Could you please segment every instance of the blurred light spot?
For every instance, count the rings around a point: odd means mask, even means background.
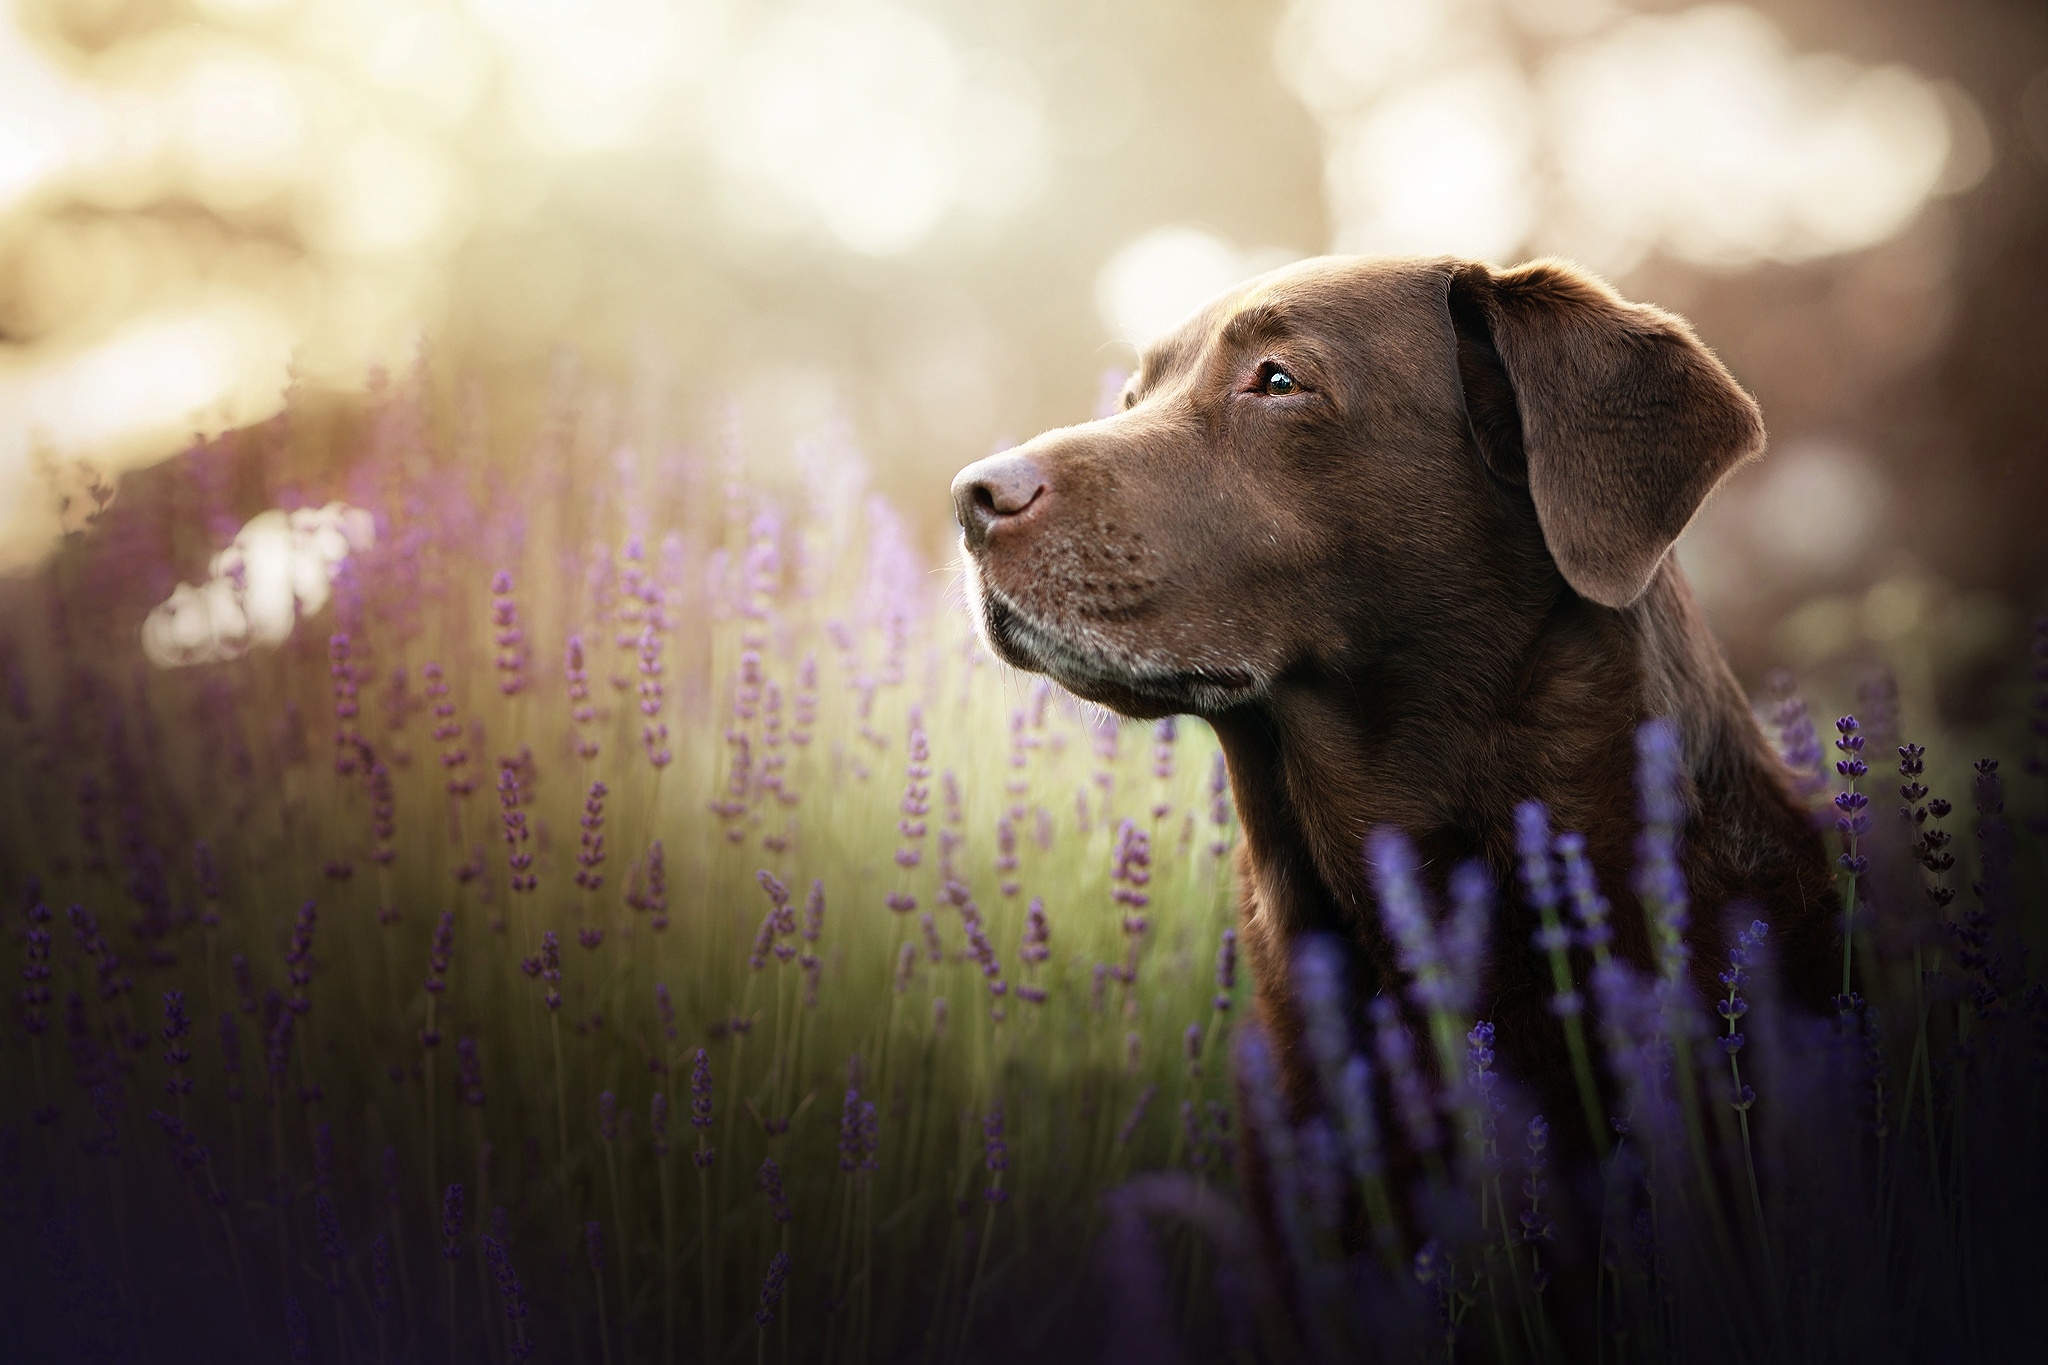
[[[1042,190],[1047,178],[1047,136],[1043,94],[1032,72],[1017,62],[983,53],[969,63],[959,101],[957,124],[967,145],[961,157],[960,200],[967,208],[993,216],[1007,213],[1030,202]]]
[[[221,429],[267,418],[281,407],[292,340],[291,329],[267,305],[249,300],[222,299],[184,312],[140,317],[93,346],[61,356],[37,355],[31,363],[0,366],[0,568],[10,568],[38,554],[63,530],[53,485],[66,466],[85,461],[105,475],[152,462],[201,427]]]
[[[678,43],[685,21],[702,14],[699,6],[675,6],[657,0],[467,0],[473,13],[499,42],[509,58],[514,113],[522,132],[540,150],[586,153],[625,141],[651,110],[664,80],[691,74],[707,54],[705,41]]]
[[[6,207],[62,168],[98,132],[100,118],[89,97],[30,46],[23,34],[6,16],[0,16],[0,208]]]
[[[274,61],[252,53],[217,50],[186,63],[162,101],[137,111],[140,117],[153,121],[167,119],[176,130],[175,140],[204,202],[229,212],[273,197],[281,182],[293,177],[305,148],[305,113],[291,73]]]
[[[34,444],[62,452],[89,451],[120,440],[163,431],[184,432],[208,417],[236,423],[257,420],[275,411],[284,386],[289,337],[281,321],[258,303],[225,303],[184,313],[137,320],[110,338],[68,359],[0,374],[0,442]]]
[[[710,93],[706,133],[728,174],[749,180],[810,211],[845,245],[871,256],[899,254],[923,240],[956,201],[1000,213],[1036,191],[1043,177],[1043,118],[1035,81],[1006,62],[964,62],[944,35],[927,20],[892,5],[846,0],[794,5],[756,35]]]
[[[2048,163],[2048,68],[2044,68],[2032,77],[2022,92],[2019,102],[2020,123],[2027,140],[2043,163]]]
[[[406,251],[430,240],[446,223],[454,204],[454,171],[448,159],[434,144],[382,130],[367,130],[350,137],[337,151],[328,170],[326,215],[314,228],[324,244],[334,250],[355,254],[380,254]]]
[[[1337,135],[1328,153],[1326,176],[1338,251],[1414,254],[1449,253],[1505,260],[1527,236],[1535,220],[1529,144],[1530,104],[1518,70],[1506,63],[1462,67],[1422,85],[1398,91]]]
[[[417,7],[406,0],[346,0],[325,5],[305,26],[307,44],[367,77],[378,90],[397,96],[407,112],[438,128],[451,128],[468,116],[483,97],[491,71],[490,53],[476,31],[453,10]]]
[[[1809,600],[1780,621],[1772,633],[1773,645],[1795,667],[1809,667],[1836,657],[1847,651],[1858,639],[1858,602],[1852,597],[1829,595]]]
[[[1938,195],[1962,194],[1978,185],[1989,172],[1996,160],[1996,148],[1989,129],[1974,100],[1959,85],[1944,80],[1935,86],[1935,92],[1941,100],[1949,134],[1949,148],[1947,158],[1932,192]]]
[[[1581,37],[1599,28],[1616,17],[1621,8],[1617,0],[1505,0],[1504,8],[1516,26],[1526,32],[1543,37]]]
[[[1609,35],[1563,52],[1546,66],[1543,81],[1562,184],[1585,215],[1696,263],[1727,265],[1766,259],[1796,260],[1866,246],[1898,231],[1935,186],[1950,150],[1942,101],[1928,82],[1901,67],[1860,68],[1835,56],[1793,57],[1770,22],[1746,7],[1710,6],[1672,16],[1635,19]]]
[[[262,17],[293,7],[300,0],[193,0],[195,8],[207,16],[231,21]]]
[[[145,618],[140,635],[146,656],[160,668],[235,659],[253,647],[272,647],[288,639],[297,621],[317,613],[329,597],[330,585],[346,558],[375,544],[374,520],[369,512],[334,501],[319,509],[269,510],[252,519],[210,563],[207,583],[181,584]]]
[[[1794,56],[1771,21],[1747,6],[1715,5],[1613,22],[1621,8],[1607,0],[1509,0],[1504,15],[1477,0],[1295,0],[1276,39],[1275,62],[1283,78],[1323,124],[1333,239],[1340,250],[1450,252],[1505,259],[1537,246],[1568,251],[1605,270],[1626,270],[1651,249],[1715,267],[1860,250],[1899,231],[1932,193],[1955,193],[1978,182],[1990,164],[1991,142],[1969,97],[1898,66],[1863,67],[1833,55]],[[1548,57],[1537,72],[1513,28],[1532,36]]]
[[[1285,81],[1314,112],[1333,116],[1353,113],[1376,98],[1388,84],[1454,58],[1487,35],[1486,11],[1472,0],[1299,0],[1290,8],[1275,37],[1274,58]]]
[[[1861,611],[1862,629],[1867,637],[1881,643],[1891,643],[1911,636],[1922,628],[1934,606],[1935,586],[1925,578],[1911,575],[1898,575],[1883,580],[1872,586],[1865,595]]]
[[[1098,274],[1096,292],[1099,316],[1116,336],[1140,346],[1177,326],[1203,304],[1258,270],[1231,244],[1215,234],[1196,227],[1177,225],[1158,228],[1132,241],[1116,253]]]
[[[1757,552],[1785,566],[1821,576],[1847,569],[1867,546],[1885,509],[1886,491],[1881,479],[1857,450],[1831,442],[1812,440],[1792,443],[1781,452],[1768,455],[1749,494],[1748,537]]]

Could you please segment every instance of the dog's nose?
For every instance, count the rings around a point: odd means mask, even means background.
[[[971,548],[982,547],[994,526],[1028,511],[1043,495],[1047,487],[1041,468],[1034,459],[1017,449],[988,457],[965,468],[955,478],[952,488],[956,517]]]

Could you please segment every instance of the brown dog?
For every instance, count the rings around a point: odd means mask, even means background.
[[[952,486],[981,626],[995,653],[1128,716],[1202,715],[1220,736],[1241,817],[1242,928],[1264,1013],[1296,1104],[1313,1090],[1288,995],[1289,942],[1305,932],[1334,932],[1355,946],[1353,979],[1366,991],[1397,991],[1400,979],[1361,860],[1364,837],[1382,823],[1404,828],[1434,878],[1467,857],[1484,859],[1503,888],[1514,887],[1514,805],[1531,797],[1547,802],[1557,827],[1581,830],[1613,907],[1617,952],[1647,965],[1650,939],[1628,885],[1637,828],[1633,735],[1645,717],[1676,717],[1690,786],[1684,858],[1695,907],[1693,961],[1704,996],[1725,956],[1717,920],[1730,901],[1749,900],[1770,923],[1789,993],[1817,1004],[1827,996],[1840,945],[1827,856],[1667,552],[1706,496],[1765,440],[1758,409],[1680,318],[1626,301],[1572,266],[1544,261],[1505,271],[1450,259],[1322,259],[1274,271],[1219,299],[1145,354],[1115,416],[1055,431],[962,470]],[[1575,1105],[1530,910],[1504,896],[1479,1009],[1497,1024],[1504,1070],[1533,1089],[1569,1144]]]

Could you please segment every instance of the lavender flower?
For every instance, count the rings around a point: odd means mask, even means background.
[[[532,1345],[526,1338],[523,1325],[528,1312],[521,1285],[503,1240],[485,1233],[480,1239],[486,1262],[501,1297],[505,1317],[514,1337],[507,1353],[515,1360],[524,1360],[532,1354]]]
[[[1775,699],[1770,712],[1770,720],[1776,729],[1778,752],[1792,775],[1793,792],[1802,800],[1809,799],[1825,789],[1826,781],[1822,771],[1824,754],[1806,703],[1795,691],[1792,675],[1780,670],[1766,679],[1766,686]]]
[[[649,1128],[654,1156],[658,1158],[666,1157],[669,1150],[668,1140],[669,1130],[669,1104],[663,1092],[657,1091],[651,1096]]]
[[[446,774],[445,790],[452,797],[467,797],[474,789],[474,779],[466,773],[470,755],[468,749],[454,742],[464,738],[465,728],[457,718],[441,666],[431,660],[421,666],[425,695],[429,698],[431,711],[436,721],[432,734],[435,741],[444,745],[439,758]]]
[[[479,1109],[485,1107],[486,1099],[477,1040],[473,1037],[458,1038],[456,1045],[457,1061],[456,1090],[460,1101],[467,1106]]]
[[[1005,1137],[1005,1116],[1001,1104],[997,1103],[983,1119],[984,1163],[992,1178],[984,1194],[990,1203],[1001,1203],[1008,1199],[1008,1192],[1002,1188],[1003,1173],[1008,1169],[1007,1143]],[[1143,1117],[1141,1109],[1136,1117]],[[1135,1128],[1135,1118],[1131,1126]]]
[[[597,1220],[586,1220],[584,1227],[585,1244],[588,1262],[594,1274],[602,1275],[605,1261],[605,1249],[601,1222]]]
[[[850,1087],[845,1093],[840,1121],[838,1145],[839,1169],[845,1173],[852,1173],[859,1167],[863,1149],[861,1130],[861,1116],[862,1104],[858,1087]]]
[[[579,822],[581,830],[577,858],[578,869],[574,883],[588,892],[595,892],[603,886],[604,876],[599,870],[605,858],[604,825],[604,804],[608,788],[600,781],[592,781]]]
[[[316,1237],[323,1256],[329,1262],[329,1275],[327,1286],[331,1295],[339,1299],[344,1289],[340,1264],[346,1259],[347,1251],[335,1205],[324,1190],[316,1193],[314,1199]]]
[[[754,1315],[757,1325],[763,1328],[774,1322],[792,1262],[787,1252],[777,1251],[772,1257],[759,1296],[759,1306]]]
[[[429,969],[423,988],[431,1000],[440,996],[446,989],[446,976],[452,957],[455,917],[453,911],[443,911],[430,941],[430,958]],[[423,1046],[430,1049],[438,1045],[441,1035],[431,1024],[420,1032],[420,1040]]]
[[[1209,782],[1210,800],[1210,822],[1214,831],[1209,848],[1211,855],[1220,859],[1228,852],[1230,845],[1231,802],[1227,766],[1223,755],[1220,751],[1214,754]]]
[[[164,1084],[166,1093],[175,1096],[191,1094],[195,1083],[185,1069],[192,1060],[192,1054],[182,1041],[190,1029],[191,1021],[186,1012],[183,992],[171,991],[163,995],[164,1021],[161,1032],[167,1046],[162,1058],[171,1069],[171,1074]]]
[[[655,996],[657,1019],[665,1040],[671,1043],[675,1042],[679,1035],[674,1006],[666,983],[656,983],[654,990]]]
[[[713,1083],[707,1051],[701,1048],[696,1051],[691,1081],[691,1125],[698,1130],[698,1150],[692,1155],[698,1168],[710,1167],[715,1159],[715,1151],[704,1143],[712,1123],[713,1111]]]
[[[293,1365],[311,1365],[312,1359],[309,1324],[299,1300],[295,1295],[287,1294],[285,1298],[285,1317],[288,1348]]]
[[[786,1224],[791,1220],[792,1214],[785,1193],[782,1173],[772,1157],[765,1157],[756,1178],[757,1188],[762,1190],[768,1201],[770,1217],[776,1224]]]
[[[1236,930],[1226,928],[1221,935],[1217,952],[1215,968],[1215,981],[1217,992],[1212,1003],[1217,1012],[1227,1012],[1231,1007],[1236,980],[1238,936]]]
[[[221,1047],[223,1073],[227,1098],[232,1102],[239,1102],[244,1094],[241,1078],[242,1070],[242,1043],[239,1023],[233,1013],[225,1011],[220,1016],[218,1030]]]
[[[532,873],[533,856],[526,848],[529,837],[517,775],[512,760],[501,760],[498,784],[504,838],[508,846],[509,890],[515,893],[528,892],[537,889],[537,877]]]
[[[900,804],[899,833],[904,841],[894,858],[901,869],[917,867],[922,860],[922,842],[926,836],[930,788],[929,747],[920,708],[912,708],[909,717],[909,746],[905,793]],[[914,908],[915,901],[900,894],[890,901],[891,908],[901,912]],[[897,900],[908,900],[909,904],[899,904]]]
[[[583,642],[580,634],[571,634],[566,644],[564,668],[571,718],[577,729],[576,752],[585,762],[596,758],[600,750],[599,742],[590,735],[587,728],[595,717],[595,708],[591,705]]]
[[[1119,1146],[1128,1146],[1135,1136],[1156,1096],[1157,1085],[1148,1084],[1140,1090],[1126,1118],[1118,1130],[1116,1140]]]
[[[1439,1144],[1440,1134],[1431,1095],[1414,1055],[1413,1041],[1394,1001],[1388,996],[1374,997],[1370,1007],[1379,1066],[1388,1079],[1397,1116],[1412,1147],[1419,1152],[1433,1151]]]
[[[461,1253],[460,1240],[464,1218],[464,1187],[459,1183],[450,1183],[445,1188],[442,1206],[441,1234],[443,1240],[442,1253],[445,1259],[451,1262],[459,1259]]]
[[[644,874],[642,885],[629,895],[628,901],[634,908],[650,913],[650,928],[657,931],[665,929],[668,925],[665,874],[665,856],[662,842],[656,839],[650,845],[643,864]]]
[[[1748,972],[1768,930],[1768,925],[1759,918],[1740,931],[1730,951],[1728,967],[1718,974],[1718,979],[1727,989],[1727,995],[1716,1003],[1716,1009],[1726,1026],[1725,1032],[1716,1040],[1730,1063],[1734,1087],[1731,1096],[1731,1104],[1739,1111],[1747,1111],[1755,1101],[1755,1091],[1742,1081],[1738,1056],[1745,1044],[1745,1036],[1737,1026],[1750,1007],[1740,992],[1749,980]]]
[[[1607,922],[1611,906],[1600,892],[1586,850],[1586,840],[1582,834],[1568,831],[1558,835],[1553,845],[1562,864],[1574,917],[1578,925],[1578,942],[1600,961],[1605,960],[1612,935],[1611,925]]]
[[[1293,1129],[1286,1116],[1277,1074],[1263,1028],[1254,1019],[1237,1026],[1234,1037],[1236,1066],[1250,1138],[1261,1149],[1275,1213],[1284,1246],[1297,1265],[1307,1264],[1306,1247],[1300,1227],[1300,1174],[1297,1164]]]
[[[312,946],[317,917],[315,903],[309,900],[303,902],[296,916],[284,959],[293,993],[288,1005],[295,1014],[305,1014],[310,1008],[309,990],[312,977]]]
[[[1685,776],[1678,728],[1669,719],[1657,718],[1644,722],[1637,732],[1637,781],[1643,827],[1638,837],[1634,886],[1650,919],[1662,977],[1669,982],[1683,982],[1690,953],[1685,937],[1689,916],[1689,896],[1681,865],[1679,841],[1685,817]]]
[[[1026,920],[1019,951],[1019,960],[1034,967],[1045,962],[1050,956],[1049,940],[1050,932],[1042,898],[1034,897],[1027,907]]]
[[[393,1302],[392,1264],[389,1246],[383,1233],[379,1232],[373,1238],[370,1248],[371,1280],[371,1302],[374,1313],[381,1319],[388,1316]]]
[[[527,652],[518,619],[517,606],[510,574],[500,569],[494,576],[490,587],[493,595],[492,618],[497,655],[495,661],[500,692],[507,697],[515,696],[524,689]]]
[[[28,912],[29,926],[24,935],[24,964],[20,973],[25,983],[21,993],[22,1020],[25,1031],[33,1038],[45,1032],[50,1024],[47,1011],[52,998],[48,982],[51,976],[50,959],[53,943],[49,930],[44,927],[51,917],[47,907],[39,903],[30,906]]]
[[[1519,1240],[1531,1248],[1533,1270],[1532,1285],[1539,1294],[1547,1288],[1550,1277],[1537,1248],[1557,1239],[1556,1223],[1542,1205],[1549,1188],[1546,1181],[1549,1126],[1540,1114],[1529,1120],[1526,1130],[1526,1153],[1521,1191],[1526,1203],[1518,1214]]]

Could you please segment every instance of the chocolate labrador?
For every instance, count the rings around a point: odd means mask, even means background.
[[[1684,861],[1695,908],[1692,961],[1704,999],[1725,956],[1718,916],[1733,901],[1751,901],[1771,924],[1787,993],[1820,1004],[1840,948],[1828,856],[1693,601],[1670,547],[1712,489],[1764,445],[1759,409],[1679,317],[1625,300],[1577,268],[1545,260],[1507,270],[1451,259],[1322,258],[1264,275],[1218,299],[1145,353],[1113,416],[1048,433],[962,470],[952,487],[980,629],[998,656],[1130,717],[1198,714],[1220,737],[1244,831],[1239,866],[1244,941],[1291,1099],[1304,1104],[1314,1088],[1288,995],[1289,943],[1307,932],[1334,933],[1351,945],[1360,992],[1398,992],[1400,977],[1361,858],[1367,832],[1387,823],[1407,831],[1431,875],[1482,858],[1504,890],[1479,1009],[1497,1023],[1502,1063],[1567,1131],[1576,1106],[1532,912],[1515,897],[1514,806],[1544,800],[1557,827],[1581,830],[1610,900],[1617,952],[1647,966],[1651,941],[1629,887],[1637,819],[1633,738],[1645,717],[1676,718],[1688,782]]]

